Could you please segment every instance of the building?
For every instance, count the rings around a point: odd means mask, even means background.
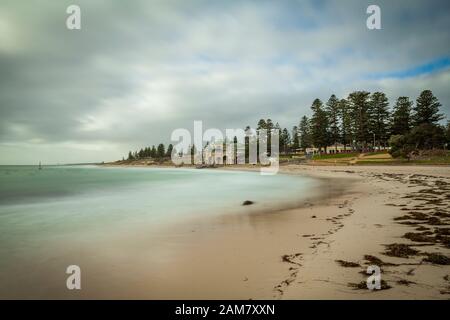
[[[325,150],[323,149],[322,148],[322,153],[331,154],[341,153],[348,152],[353,152],[354,150],[351,145],[336,144],[338,145],[333,145],[327,146]],[[309,147],[311,148],[307,148],[306,147],[305,154],[318,154],[320,153],[319,148],[313,147]]]

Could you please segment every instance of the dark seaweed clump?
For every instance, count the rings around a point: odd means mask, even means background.
[[[408,258],[411,256],[416,255],[420,252],[417,250],[412,248],[408,245],[404,244],[399,244],[396,243],[392,244],[386,245],[386,251],[383,253],[388,256],[404,258]]]
[[[415,282],[404,279],[400,279],[402,280],[398,280],[397,283],[398,284],[408,286],[411,284],[416,284]]]
[[[437,253],[426,253],[427,257],[428,258],[424,258],[423,261],[428,262],[435,264],[444,265],[450,265],[450,258],[441,254]]]
[[[353,262],[346,261],[342,260],[336,260],[337,264],[338,263],[343,267],[349,267],[353,268],[356,267],[360,267],[360,264]]]
[[[368,289],[366,281],[362,281],[358,283],[348,283],[348,286],[354,289],[355,290],[359,290]],[[389,286],[385,280],[381,280],[380,283],[380,289],[378,290],[386,290],[392,288],[390,285]],[[379,291],[377,290],[372,290],[375,291]]]
[[[380,266],[378,267],[385,266],[396,266],[396,265],[392,263],[388,263],[383,261],[377,257],[370,255],[364,255],[364,259],[370,264]]]
[[[417,233],[409,232],[405,234],[404,235],[403,237],[412,241],[419,242],[435,242],[435,239],[432,237],[430,237],[428,232]]]

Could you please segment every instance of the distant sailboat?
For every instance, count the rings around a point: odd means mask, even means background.
[[[41,170],[42,170],[42,166],[40,161],[39,164],[38,169]]]

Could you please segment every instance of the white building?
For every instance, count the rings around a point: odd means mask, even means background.
[[[349,152],[353,151],[353,150],[352,146],[348,145],[338,144],[336,145],[331,145],[327,147],[326,148],[326,152],[323,148],[321,152],[325,152],[327,154],[333,154],[338,153]],[[306,154],[318,154],[319,152],[319,148],[313,147],[309,148],[306,148],[305,153]]]

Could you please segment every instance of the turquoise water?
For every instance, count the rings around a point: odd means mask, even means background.
[[[58,259],[59,251],[53,250],[58,246],[64,248],[75,248],[81,254],[86,248],[120,233],[129,232],[135,228],[145,228],[150,234],[175,222],[179,222],[192,217],[212,216],[230,212],[238,214],[289,204],[298,203],[317,182],[308,178],[283,175],[263,176],[256,172],[243,172],[212,170],[181,169],[129,168],[83,166],[65,166],[45,167],[40,171],[34,166],[0,166],[0,272],[4,276],[3,281],[8,281],[7,273],[29,265],[47,264],[54,259]],[[243,200],[251,200],[256,203],[251,206],[241,206]]]
[[[314,185],[314,181],[303,177],[295,177],[283,175],[263,176],[255,172],[242,172],[211,170],[180,169],[127,168],[84,166],[75,166],[45,167],[42,171],[33,166],[0,166],[0,236],[17,231],[49,231],[83,229],[123,222],[165,222],[176,217],[180,218],[193,212],[241,209],[241,203],[245,200],[255,201],[258,206],[276,205],[287,202],[294,197],[297,199]]]

